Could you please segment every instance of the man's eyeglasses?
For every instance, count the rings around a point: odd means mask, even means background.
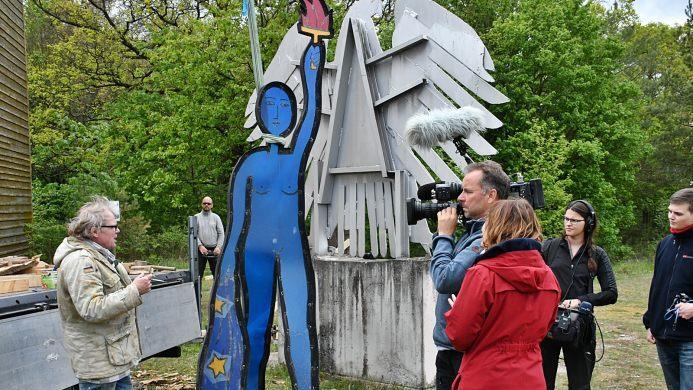
[[[566,217],[564,217],[564,221],[567,223],[576,224],[584,221],[584,219],[580,220],[570,218]]]
[[[102,225],[101,228],[113,228],[115,230],[119,229],[117,224],[115,225]]]
[[[202,205],[212,205],[212,203],[208,202],[203,202]]]

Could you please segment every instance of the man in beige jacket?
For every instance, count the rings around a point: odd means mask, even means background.
[[[140,349],[134,308],[142,303],[141,296],[151,290],[151,275],[143,275],[131,280],[122,264],[118,262],[113,253],[119,231],[114,211],[105,197],[95,197],[83,206],[69,225],[68,234],[56,251],[54,261],[58,271],[57,297],[63,331],[65,347],[70,354],[72,367],[78,379],[80,389],[119,390],[133,389],[129,370],[139,362]]]

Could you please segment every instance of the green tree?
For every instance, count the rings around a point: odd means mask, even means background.
[[[148,53],[152,66],[150,75],[138,88],[127,92],[107,106],[106,110],[111,118],[109,134],[111,153],[118,167],[118,180],[140,205],[140,211],[151,223],[153,230],[160,231],[166,226],[186,223],[185,216],[196,211],[202,196],[210,194],[216,201],[216,211],[225,216],[226,187],[235,162],[250,145],[244,142],[250,132],[243,128],[247,101],[255,86],[253,81],[248,34],[245,23],[240,16],[240,1],[237,7],[226,9],[211,9],[214,17],[203,20],[189,20],[184,26],[157,34],[157,46]],[[269,63],[285,32],[296,21],[294,5],[286,1],[277,1],[258,4],[262,49],[265,64]]]
[[[666,208],[669,196],[676,190],[689,186],[693,176],[693,165],[690,160],[693,153],[693,132],[691,128],[693,117],[691,106],[693,95],[690,36],[691,21],[690,16],[686,26],[674,27],[661,24],[635,25],[626,42],[625,72],[631,80],[639,84],[644,95],[645,113],[642,119],[642,126],[648,137],[648,154],[638,163],[639,171],[637,175],[638,185],[634,192],[638,200],[636,209],[639,224],[636,230],[629,234],[630,241],[643,243],[658,238],[666,229]]]
[[[539,176],[544,180],[547,208],[541,213],[547,234],[557,234],[560,230],[560,217],[566,204],[573,199],[589,199],[597,210],[602,223],[599,233],[599,242],[616,255],[628,253],[628,248],[621,244],[621,231],[635,222],[633,212],[636,165],[646,138],[639,126],[640,94],[638,87],[621,75],[623,46],[616,38],[608,34],[605,9],[592,3],[575,0],[556,2],[549,0],[529,0],[520,2],[517,10],[504,20],[495,22],[485,38],[496,64],[496,84],[512,101],[493,109],[506,125],[488,133],[490,140],[499,151],[498,159],[509,172],[523,172],[531,177]]]
[[[243,129],[245,105],[254,87],[251,70],[247,27],[240,15],[241,1],[169,3],[165,1],[138,3],[76,3],[65,0],[35,0],[27,4],[32,142],[33,146],[35,224],[31,230],[38,245],[45,248],[55,247],[66,222],[88,195],[98,193],[120,200],[124,210],[125,224],[137,233],[123,231],[120,255],[141,257],[143,242],[157,242],[158,235],[170,241],[187,222],[186,216],[196,211],[202,194],[217,198],[217,211],[224,215],[227,183],[235,161],[249,146],[245,141],[249,131]],[[263,56],[267,65],[286,30],[296,21],[296,2],[279,0],[262,2],[258,6]]]

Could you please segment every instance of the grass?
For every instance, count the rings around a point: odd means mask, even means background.
[[[645,261],[620,262],[614,266],[619,290],[618,304],[596,308],[596,315],[604,336],[605,352],[603,359],[596,364],[592,384],[593,389],[653,390],[666,388],[657,357],[656,348],[646,341],[641,319],[647,304],[647,297],[652,271],[652,263]],[[147,383],[143,387],[149,389],[193,389],[195,379],[200,343],[190,343],[183,346],[182,357],[175,359],[156,358],[145,361],[133,373],[135,379],[141,383]],[[390,389],[395,387],[337,377],[322,373],[320,386],[324,389],[365,390]],[[272,390],[282,390],[292,388],[285,366],[278,365],[268,368],[266,375],[266,388]],[[203,323],[206,324],[207,311],[211,281],[206,279],[203,283]],[[567,378],[561,361],[556,384],[557,389],[567,389]],[[597,356],[601,355],[601,343],[598,337]],[[599,290],[598,282],[595,282],[595,290]]]

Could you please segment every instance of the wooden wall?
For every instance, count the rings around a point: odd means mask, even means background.
[[[25,37],[24,32],[23,6],[21,0],[0,0],[0,256],[23,253],[28,250],[28,242],[24,234],[24,225],[31,220],[31,180],[30,147],[28,124],[28,104]]]

